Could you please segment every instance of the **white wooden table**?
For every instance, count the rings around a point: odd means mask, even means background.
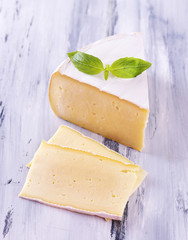
[[[105,240],[109,239],[122,240],[188,240],[188,79],[188,2],[184,0],[131,0],[40,0],[26,1],[0,0],[0,239],[37,240]],[[85,130],[56,117],[49,106],[48,95],[48,84],[51,73],[62,60],[66,58],[66,53],[106,36],[117,33],[131,32],[140,30],[144,36],[147,60],[153,63],[152,68],[148,71],[149,83],[150,113],[149,122],[146,130],[145,147],[141,153],[134,150],[105,139],[98,135]],[[146,180],[132,197],[126,207],[122,223],[115,221],[105,221],[99,218],[75,213],[50,207],[37,203],[18,198],[18,194],[23,186],[28,170],[25,166],[31,159],[42,139],[48,140],[53,134],[60,124],[66,124],[101,142],[124,155],[147,170],[149,174]]]

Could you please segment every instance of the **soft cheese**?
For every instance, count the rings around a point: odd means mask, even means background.
[[[133,79],[127,79],[117,78],[111,75],[107,81],[105,81],[102,73],[97,75],[88,75],[78,71],[68,58],[51,77],[49,92],[49,97],[51,106],[55,113],[60,117],[71,122],[123,144],[139,150],[143,149],[144,141],[144,132],[148,117],[148,111],[149,107],[148,100],[148,93],[147,76],[145,72]],[[105,63],[111,64],[115,60],[122,57],[135,57],[144,58],[144,51],[141,33],[130,34],[118,35],[106,38],[88,46],[82,49],[81,50],[98,57]]]
[[[45,143],[44,140],[35,155],[24,186],[20,194],[21,197],[45,203],[49,205],[55,206],[71,210],[99,216],[104,218],[117,219],[121,220],[124,208],[137,178],[136,172],[138,169],[134,166],[125,164],[115,160],[83,151],[62,147]]]
[[[63,125],[59,127],[59,128],[52,138],[48,141],[48,143],[61,146],[63,147],[67,147],[89,152],[119,161],[121,161],[126,164],[133,164],[131,165],[135,164],[129,160],[118,153],[114,151],[107,148],[107,147],[100,143],[90,138],[85,136],[79,132],[71,128],[64,125]],[[132,192],[134,192],[140,185],[146,176],[148,174],[141,167],[134,165],[137,169],[136,173],[137,177],[137,178],[133,187]],[[32,162],[31,162],[26,166],[30,167]]]

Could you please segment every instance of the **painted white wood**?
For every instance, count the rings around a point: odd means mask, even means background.
[[[188,17],[188,2],[184,0],[179,1],[175,0],[160,1],[156,0],[137,0],[133,1],[123,0],[89,0],[24,1],[0,0],[0,7],[0,239],[20,240],[83,239],[99,240],[112,239],[120,240],[125,239],[154,240],[163,239],[167,240],[188,239],[188,115],[187,111],[188,101],[188,84],[187,80],[188,68],[188,49],[187,45],[188,33],[187,27]],[[145,40],[146,56],[153,64],[148,72],[150,105],[150,117],[146,131],[145,148],[141,153],[109,141],[98,135],[90,132],[56,117],[50,108],[48,100],[48,83],[51,73],[66,56],[66,53],[108,35],[132,31],[142,31]],[[125,211],[123,222],[108,221],[95,217],[83,215],[42,205],[34,202],[21,199],[17,196],[21,189],[28,171],[25,166],[31,159],[42,139],[46,140],[53,134],[60,124],[65,124],[75,128],[125,155],[148,171],[148,176],[144,183],[130,199]]]

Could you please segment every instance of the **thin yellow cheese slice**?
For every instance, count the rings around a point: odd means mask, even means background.
[[[74,211],[95,215],[106,218],[121,220],[125,205],[131,193],[137,177],[136,172],[139,168],[108,158],[79,150],[62,147],[46,143],[43,141],[35,155],[24,186],[19,196],[25,198],[38,201],[44,203],[54,206],[63,208]]]
[[[48,142],[49,143],[61,146],[78,149],[81,150],[86,151],[116,160],[121,161],[127,164],[134,164],[130,160],[124,157],[118,153],[114,151],[107,148],[107,147],[100,143],[90,138],[83,135],[79,132],[71,128],[64,125],[61,125],[57,131],[54,135]],[[133,188],[133,192],[137,189],[144,179],[147,174],[143,169],[139,167],[139,171],[137,171],[137,179]],[[31,165],[31,161],[27,166],[30,167]]]

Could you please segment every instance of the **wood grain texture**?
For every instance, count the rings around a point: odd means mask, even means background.
[[[188,19],[188,2],[184,0],[168,0],[164,1],[154,0],[136,0],[132,1],[124,0],[58,0],[38,1],[0,0],[0,239],[21,240],[51,240],[84,239],[103,240],[107,239],[124,240],[155,240],[162,239],[169,240],[188,239],[188,103],[188,47],[187,43],[188,35],[187,25]],[[145,148],[141,153],[103,138],[95,134],[60,119],[55,116],[50,108],[48,100],[48,85],[50,74],[65,57],[67,52],[75,50],[91,42],[112,34],[128,32],[141,31],[144,36],[147,60],[153,63],[152,67],[148,72],[149,83],[150,115],[145,138]],[[87,216],[58,209],[18,198],[18,194],[22,187],[28,171],[25,166],[31,159],[42,139],[48,140],[53,134],[60,124],[66,124],[101,142],[124,155],[147,170],[149,174],[144,183],[130,199],[126,207],[122,223],[115,221],[105,221],[97,217]]]

